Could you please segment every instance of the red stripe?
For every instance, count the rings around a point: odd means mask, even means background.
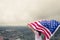
[[[28,24],[28,25],[34,29],[32,25],[30,24]]]
[[[33,23],[38,24],[36,25],[41,28],[38,29],[42,28],[46,30],[45,31],[50,35],[50,33],[43,27],[36,22]],[[48,35],[47,34],[47,36],[48,36]]]
[[[40,31],[39,30],[43,30],[44,31],[44,33],[42,32],[44,34],[47,36],[48,39],[49,37],[44,30],[40,28],[37,28],[35,24],[31,23],[36,28],[36,30]],[[41,32],[41,31],[40,32]]]
[[[37,29],[38,31],[41,30],[43,30],[41,31],[44,35],[45,36],[49,39],[49,37],[46,33],[43,29]],[[42,31],[44,31],[43,33]]]
[[[31,24],[36,27],[36,25],[32,23]]]
[[[43,29],[40,29],[44,27],[41,27],[41,25],[38,24],[40,28],[37,28],[36,25],[33,23],[28,24],[30,27],[34,28],[35,27],[39,31],[42,32],[45,36],[47,36],[48,39],[49,39],[48,35],[46,33]],[[39,30],[42,30],[42,31]],[[34,25],[32,26],[32,25]],[[46,38],[45,39],[46,40]],[[44,28],[45,29],[45,28]],[[43,32],[44,31],[44,32]]]
[[[36,24],[40,27],[46,30],[47,33],[51,36],[51,35],[48,30],[47,30],[36,22],[34,23]]]
[[[31,23],[35,28],[37,28],[35,24]]]

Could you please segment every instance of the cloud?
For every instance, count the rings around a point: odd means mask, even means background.
[[[24,1],[20,0],[0,0],[0,24],[3,25],[25,25],[29,22],[42,19],[53,19],[60,20],[59,15],[60,17],[60,0],[22,0]]]

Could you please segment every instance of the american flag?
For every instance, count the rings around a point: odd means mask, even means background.
[[[58,29],[60,26],[59,27],[60,23],[60,22],[59,22],[55,20],[40,20],[38,21],[33,22],[27,24],[35,30],[40,32],[44,34],[45,37],[44,40],[50,40],[50,39]]]

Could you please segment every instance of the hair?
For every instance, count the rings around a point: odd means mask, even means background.
[[[38,35],[41,35],[41,32],[40,31],[36,31],[40,34]]]

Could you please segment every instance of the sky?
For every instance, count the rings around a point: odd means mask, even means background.
[[[13,26],[26,26],[27,24],[28,23],[34,21],[44,19],[48,19],[46,20],[50,19],[54,19],[60,21],[60,17],[59,19],[60,15],[60,0],[0,0],[0,25],[4,25]]]

